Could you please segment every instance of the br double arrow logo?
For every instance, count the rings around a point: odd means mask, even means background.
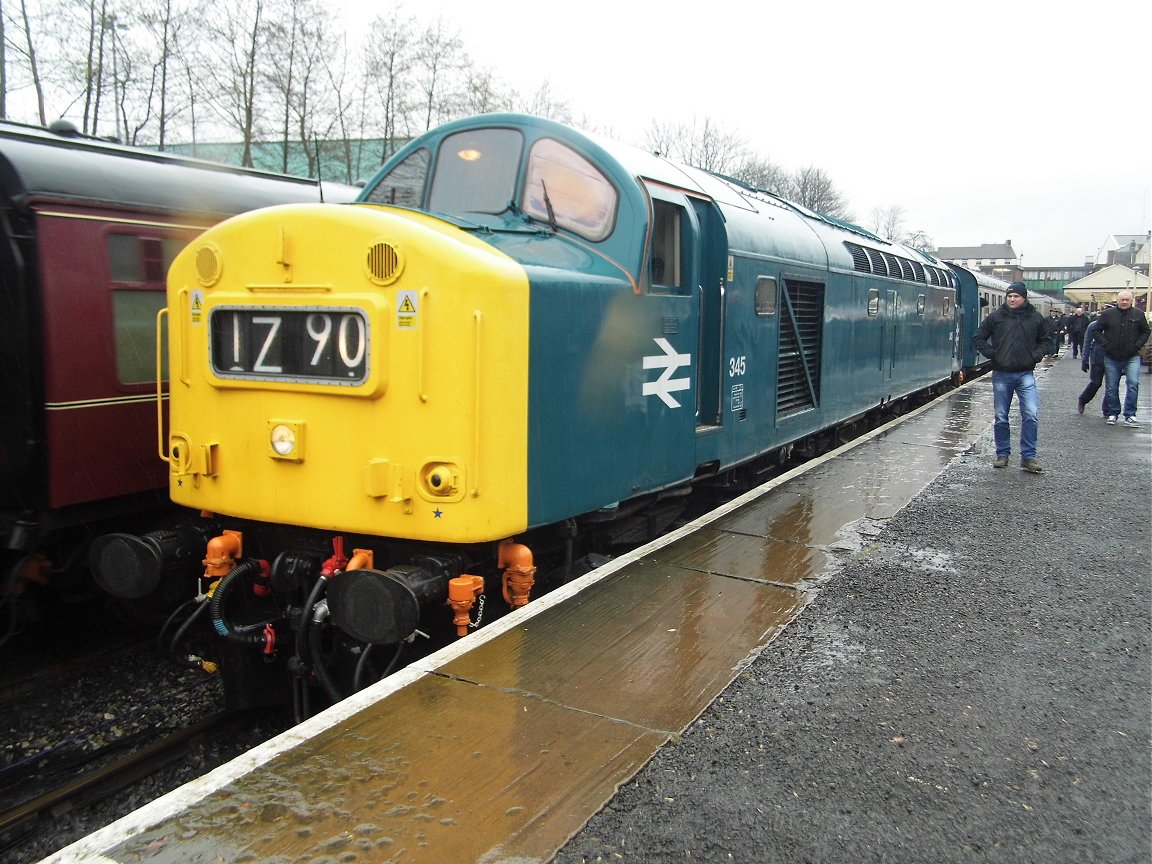
[[[689,389],[690,385],[690,378],[672,378],[673,373],[681,367],[690,365],[691,354],[679,354],[665,338],[655,338],[656,345],[665,353],[658,355],[647,355],[643,357],[643,369],[664,369],[657,381],[643,383],[642,394],[646,396],[657,395],[669,408],[677,408],[682,406],[670,393]]]

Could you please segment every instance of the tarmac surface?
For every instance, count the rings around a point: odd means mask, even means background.
[[[1075,401],[1088,379],[1069,353],[1037,370],[1040,390],[1039,476],[1020,470],[1016,446],[1008,469],[995,469],[991,427],[834,576],[817,597],[672,744],[664,747],[553,859],[558,864],[605,862],[1045,862],[1152,862],[1152,376],[1142,370],[1138,429],[1104,425],[1100,393],[1080,416]]]

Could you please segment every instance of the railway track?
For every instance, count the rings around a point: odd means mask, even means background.
[[[242,717],[237,712],[221,711],[132,752],[59,784],[47,791],[9,807],[0,814],[0,836],[7,839],[0,843],[0,851],[7,852],[25,839],[31,831],[35,831],[40,817],[62,807],[82,807],[94,799],[120,790],[166,767],[175,760],[187,754],[189,747],[197,738],[226,733]]]

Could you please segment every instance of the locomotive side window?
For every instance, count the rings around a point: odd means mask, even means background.
[[[414,208],[422,205],[429,163],[429,152],[425,149],[421,149],[409,155],[368,192],[364,200],[371,203],[387,204]]]
[[[778,286],[776,278],[762,276],[757,278],[755,289],[755,313],[760,316],[770,316],[776,314]]]
[[[916,310],[918,316],[924,316],[926,304],[925,294],[919,294],[917,298]]]
[[[870,289],[868,295],[867,313],[869,317],[874,317],[878,315],[879,309],[880,294],[878,289]]]
[[[669,202],[653,198],[653,219],[651,265],[651,279],[654,286],[659,286],[664,289],[679,290],[682,286],[682,259],[681,226],[682,212],[681,208]]]
[[[530,151],[521,208],[524,213],[535,219],[556,225],[591,241],[604,240],[613,228],[618,198],[618,193],[604,174],[588,160],[560,142],[546,138],[536,142]]]
[[[429,197],[428,210],[446,213],[479,213],[498,214],[506,211],[513,200],[523,144],[521,132],[509,129],[478,129],[458,133],[445,138],[439,149]]]

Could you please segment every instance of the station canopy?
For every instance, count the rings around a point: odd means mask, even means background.
[[[1063,293],[1071,302],[1102,304],[1112,301],[1118,292],[1125,289],[1133,290],[1138,305],[1148,311],[1152,306],[1152,293],[1149,276],[1122,265],[1115,264],[1096,271],[1065,286]]]

